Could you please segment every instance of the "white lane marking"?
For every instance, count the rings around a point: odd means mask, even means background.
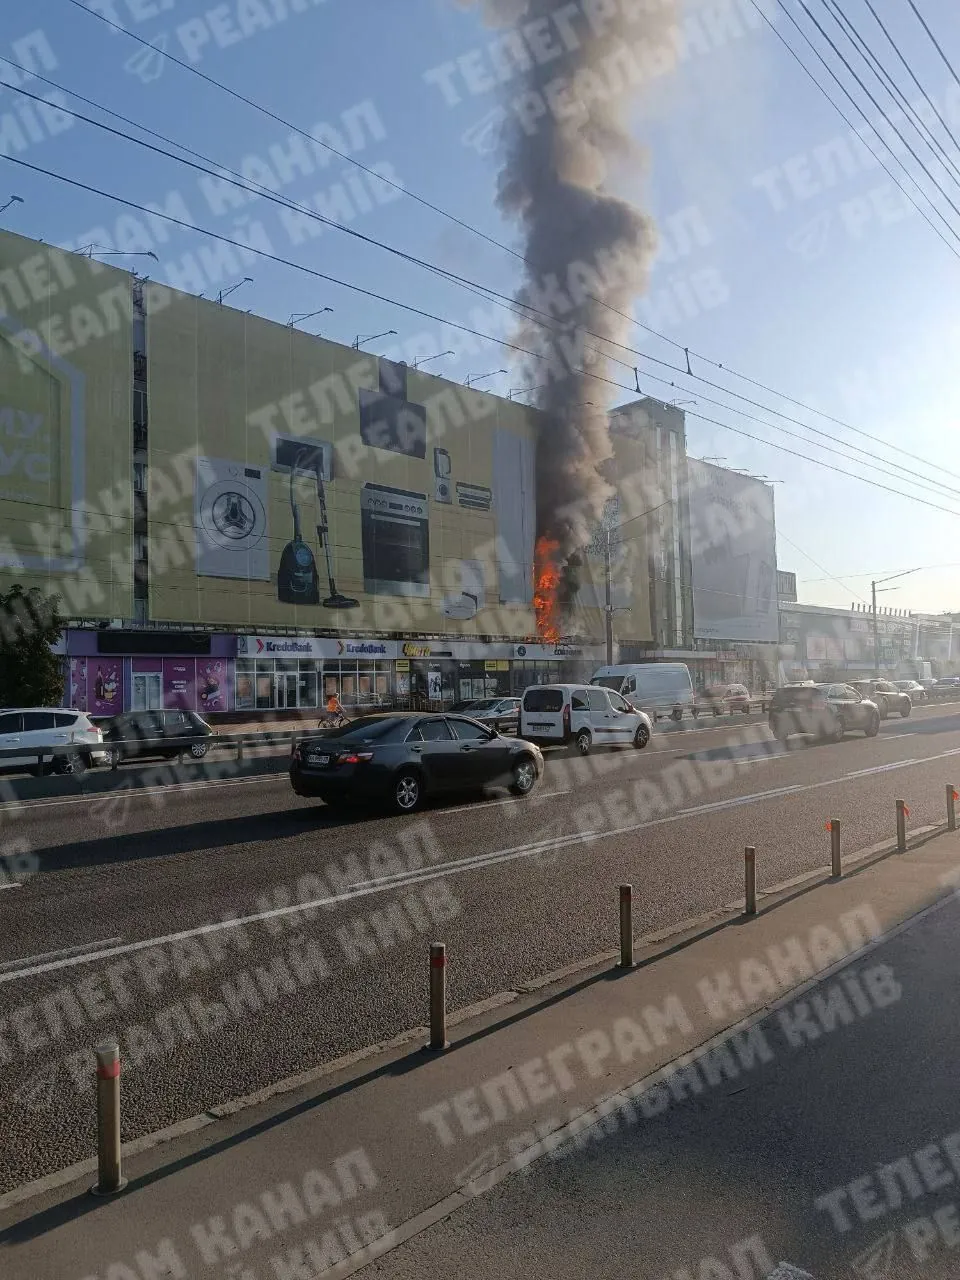
[[[870,768],[847,773],[843,776],[847,779],[852,779],[883,772],[910,766],[920,762],[916,758],[911,758],[906,760],[894,762],[879,766],[874,766]]]
[[[494,807],[499,805],[528,803],[571,793],[573,789],[568,787],[567,789],[541,793],[535,792],[531,796],[521,797],[513,797],[496,800],[483,801],[451,807],[443,807],[435,811],[438,816],[453,813],[469,811],[475,811],[488,807]]]
[[[693,814],[682,811],[674,815],[604,831],[590,831],[560,837],[477,856],[411,872],[397,873],[352,886],[344,893],[326,898],[285,906],[191,928],[174,933],[109,948],[102,951],[50,961],[20,970],[0,973],[0,984],[49,972],[56,971],[189,938],[201,936],[269,919],[291,915],[326,906],[331,906],[382,891],[386,888],[425,882],[462,871],[479,870],[508,861],[531,857],[578,844],[583,844],[685,820]],[[785,794],[795,795],[801,792],[848,782],[846,775],[789,790],[779,789],[751,796],[753,803]],[[960,754],[959,748],[907,763],[924,765],[932,760]],[[883,771],[881,766],[869,772]]]
[[[75,956],[96,947],[103,947],[123,942],[122,934],[113,937],[52,951],[0,962],[0,972],[14,968],[18,965]]]
[[[739,797],[733,797],[720,801],[683,809],[681,813],[688,815],[712,812],[745,804],[754,803],[760,800],[772,798],[782,795],[794,793],[808,789],[800,783],[759,793],[755,793]]]
[[[12,889],[18,889],[22,887],[22,882],[17,881],[9,882],[8,883],[0,884],[0,891]]]

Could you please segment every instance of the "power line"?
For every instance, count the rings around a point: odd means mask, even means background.
[[[896,135],[927,177],[959,217],[960,208],[947,193],[884,110],[814,15],[804,0],[796,0],[836,56],[853,78],[884,121]],[[924,197],[954,238],[960,240],[960,234],[931,199],[883,137],[879,130],[847,88],[788,9],[785,0],[776,0],[780,7],[851,103],[880,140],[911,182]]]
[[[895,103],[905,111],[915,131],[944,169],[952,170],[951,180],[956,181],[960,176],[960,168],[955,160],[947,154],[942,144],[923,120],[878,56],[849,17],[843,13],[837,0],[822,0],[824,6],[876,78]],[[909,71],[909,64],[901,57]]]
[[[856,133],[857,129],[849,117],[832,97],[784,36],[763,11],[757,0],[750,0],[750,2],[786,49],[849,128]],[[859,135],[866,148],[910,203],[955,257],[960,258],[957,246],[950,242],[911,195],[870,143]],[[776,0],[779,5],[847,96],[870,127],[886,147],[882,136],[850,94],[797,23],[782,0]],[[904,171],[929,204],[929,199],[913,178]],[[955,238],[960,238],[947,224]],[[936,211],[944,222],[943,215]]]
[[[924,18],[917,7],[913,0],[906,0],[918,20],[956,83],[960,86],[960,77]]]
[[[430,312],[340,279],[307,266],[159,211],[149,209],[140,203],[33,164],[18,157],[8,155],[2,158],[8,162],[76,188],[161,219],[277,263],[411,313],[542,361],[551,357]],[[708,422],[739,435],[902,498],[951,515],[960,516],[959,512],[913,494],[908,493],[773,442],[699,413],[689,412],[689,416]],[[584,370],[582,375],[631,393],[635,393],[635,388],[600,374]]]
[[[272,203],[296,210],[324,224],[433,272],[468,289],[478,296],[491,298],[512,314],[521,316],[508,297],[473,281],[441,268],[317,213],[305,206],[281,196],[258,183],[251,183],[241,175],[219,165],[220,173],[194,162],[81,113],[74,113],[76,118],[111,135],[133,143],[170,159],[249,192],[255,191]],[[814,441],[808,441],[817,446],[882,474],[899,478],[901,473],[916,476],[915,480],[908,482],[929,492],[944,491],[952,497],[960,497],[960,493],[954,487],[902,465],[898,474],[870,460],[863,461],[852,454],[828,445],[822,445]],[[704,384],[726,392],[745,402],[771,413],[826,439],[834,439],[829,434],[709,380],[693,375]],[[585,331],[598,341],[606,341],[641,358],[663,365],[675,372],[684,372],[667,362],[605,339],[591,331]],[[215,161],[152,130],[146,130],[171,145],[182,149],[211,165],[216,165]],[[745,413],[744,416],[794,438],[806,439],[778,425]],[[144,127],[87,98],[82,98],[85,102],[138,128]],[[524,317],[550,333],[558,333],[562,331],[559,327],[545,324],[530,316]],[[73,96],[73,91],[44,77],[40,77],[47,83],[60,90]],[[728,410],[733,407],[703,395],[708,402]],[[528,306],[529,311],[552,320],[550,314]],[[634,368],[628,362],[609,356],[615,362],[626,368]],[[40,101],[39,95],[21,91],[28,97]],[[849,447],[862,454],[867,452],[854,445]],[[667,381],[647,374],[654,381]],[[0,56],[0,61],[10,64],[8,60]],[[224,172],[233,177],[223,177]],[[6,83],[0,80],[0,87]]]
[[[401,194],[407,196],[427,208],[477,236],[518,260],[525,263],[525,259],[522,254],[441,207],[421,196],[416,192],[384,177],[347,154],[342,152],[328,144],[315,138],[308,132],[296,125],[291,123],[275,112],[202,71],[193,65],[164,50],[158,49],[144,38],[112,21],[104,15],[89,8],[80,0],[67,0],[76,8],[97,19],[113,30],[118,31],[134,40],[144,47],[172,62],[195,75],[202,80],[213,87],[219,89],[239,101],[305,138],[313,144],[322,147],[336,156],[366,173],[391,186]],[[376,241],[371,237],[364,237],[353,229],[334,223],[330,220],[326,220],[332,225],[361,239],[367,239],[372,243],[376,244],[390,252],[394,252],[412,262],[417,263],[441,276],[452,280],[473,291],[482,290],[493,298],[503,300],[515,315],[522,314],[515,309],[520,306],[525,310],[543,316],[548,313],[539,312],[528,304],[514,299],[505,299],[503,295],[498,294],[494,291],[466,280],[433,264],[426,263],[407,254]],[[949,472],[947,468],[928,462],[914,454],[907,454],[906,450],[900,449],[866,432],[853,427],[830,415],[806,405],[799,401],[733,370],[727,369],[731,375],[762,388],[769,393],[819,416],[826,420],[831,421],[867,438],[889,450],[909,456],[916,462],[920,462],[931,468],[937,467],[940,471],[954,476],[955,479],[960,479],[960,473]],[[762,11],[756,4],[756,0],[751,1],[763,18],[804,70],[814,81],[835,108],[853,129],[853,126],[840,109],[829,96],[809,70],[803,63]],[[141,125],[86,99],[70,90],[63,89],[98,109],[109,113],[124,121],[173,145],[196,156],[200,154]],[[689,349],[653,329],[648,326],[644,325],[600,299],[591,299],[613,313],[642,328],[665,341],[674,345],[687,353],[689,364]],[[283,200],[288,206],[316,218],[321,218],[316,212],[296,203]],[[926,214],[904,190],[905,195],[942,239],[944,238],[937,228],[930,222]],[[900,184],[884,163],[868,145],[864,143],[895,183],[903,190]],[[613,343],[621,349],[654,361],[655,357],[647,356],[621,344]],[[695,352],[699,359],[723,369],[723,365]],[[765,405],[758,405],[767,411],[782,417],[787,417],[777,410]],[[266,188],[260,188],[260,192],[270,197],[275,197],[276,193],[271,192]],[[610,342],[610,340],[591,333],[588,335],[604,342]],[[632,367],[622,361],[617,361],[615,357],[608,357],[627,368]],[[725,391],[737,397],[737,393],[727,388],[717,388]],[[940,486],[949,490],[949,486]],[[222,177],[222,173],[214,176]],[[927,480],[932,477],[922,477]],[[254,183],[255,188],[260,185]],[[553,316],[546,316],[552,320]],[[796,425],[805,425],[800,422]],[[91,122],[95,124],[100,122]]]

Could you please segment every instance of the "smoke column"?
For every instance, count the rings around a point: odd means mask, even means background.
[[[480,3],[488,25],[502,29],[497,46],[518,72],[507,79],[507,116],[501,133],[502,156],[497,205],[522,227],[525,278],[516,300],[551,316],[520,321],[520,344],[548,358],[529,360],[523,374],[538,387],[537,402],[548,418],[537,456],[537,523],[540,539],[556,545],[551,554],[563,565],[586,543],[611,491],[600,470],[612,453],[606,411],[611,388],[590,374],[624,380],[623,365],[611,366],[603,343],[584,335],[587,330],[607,341],[629,341],[631,322],[608,308],[629,314],[635,297],[644,290],[655,243],[653,224],[641,210],[605,189],[612,165],[641,161],[628,131],[628,109],[635,94],[673,63],[674,0],[461,0],[465,5]],[[546,333],[544,323],[562,332]]]

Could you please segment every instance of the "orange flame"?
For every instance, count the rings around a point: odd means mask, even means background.
[[[550,643],[557,643],[561,637],[559,622],[558,593],[560,578],[560,571],[555,558],[560,544],[556,541],[542,536],[536,541],[534,572],[534,603],[537,631],[541,638]]]

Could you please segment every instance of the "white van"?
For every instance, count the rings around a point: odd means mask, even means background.
[[[543,746],[573,743],[579,754],[586,756],[594,746],[633,746],[641,750],[648,744],[652,730],[651,719],[615,691],[591,686],[558,684],[529,686],[521,699],[518,737]]]
[[[688,667],[680,663],[644,663],[600,667],[591,679],[591,685],[598,685],[617,691],[628,701],[647,712],[655,720],[668,715],[676,721],[681,720],[685,711],[692,711],[694,703],[693,685]]]

